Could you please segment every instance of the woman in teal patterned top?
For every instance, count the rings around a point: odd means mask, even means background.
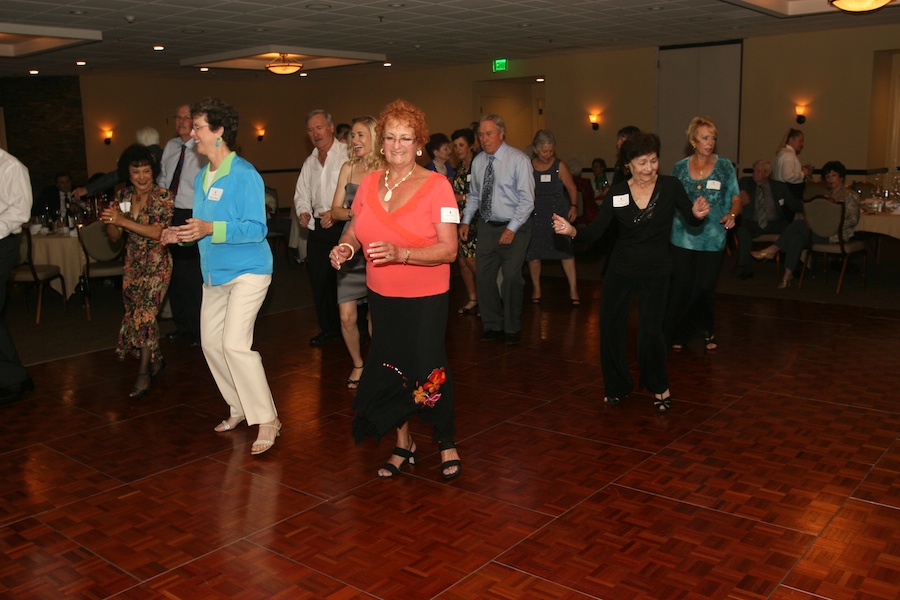
[[[717,347],[714,331],[715,291],[728,229],[735,227],[735,220],[741,211],[742,205],[735,169],[730,161],[715,154],[717,131],[715,123],[707,116],[693,118],[686,132],[695,153],[678,162],[673,169],[673,176],[679,179],[692,202],[704,197],[710,207],[709,217],[697,226],[690,225],[678,213],[673,223],[671,240],[673,245],[673,269],[666,326],[667,337],[674,350],[679,350],[696,334],[701,333],[705,340],[705,349],[711,351]]]

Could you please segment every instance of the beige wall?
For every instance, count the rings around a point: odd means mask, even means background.
[[[135,129],[149,125],[158,128],[164,141],[174,133],[170,118],[177,103],[209,95],[221,96],[237,106],[243,119],[239,139],[243,155],[260,170],[297,168],[311,150],[302,118],[310,108],[327,107],[340,122],[365,113],[377,114],[386,103],[400,96],[418,104],[428,114],[431,130],[448,133],[478,118],[474,82],[545,76],[546,126],[558,136],[560,157],[578,156],[586,167],[596,155],[613,162],[617,128],[630,123],[646,130],[655,130],[656,48],[644,48],[511,61],[511,70],[500,77],[491,73],[488,63],[409,72],[373,68],[372,75],[356,75],[342,82],[260,75],[255,81],[228,82],[198,73],[195,81],[84,75],[81,79],[89,172],[112,169],[121,150],[132,141]],[[740,155],[741,166],[749,165],[757,157],[772,157],[781,135],[794,123],[794,103],[808,103],[804,160],[819,165],[830,159],[840,159],[850,168],[877,167],[868,160],[874,52],[900,47],[900,25],[748,39],[744,46]],[[267,176],[267,182],[278,187],[281,205],[291,203],[293,175]],[[116,133],[112,146],[103,146],[101,129],[112,126]],[[587,121],[589,112],[600,113],[600,129],[594,132]],[[255,129],[257,125],[266,127],[266,140],[257,143]]]

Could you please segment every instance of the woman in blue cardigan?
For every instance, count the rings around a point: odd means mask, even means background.
[[[259,424],[258,438],[251,447],[251,454],[261,454],[273,446],[281,426],[259,354],[251,349],[256,318],[271,282],[273,269],[272,254],[266,238],[267,232],[263,181],[254,167],[231,150],[235,143],[239,119],[235,108],[219,99],[207,98],[191,106],[196,151],[209,159],[209,164],[196,177],[193,216],[184,225],[167,229],[162,236],[165,243],[197,243],[200,251],[203,294],[201,313],[201,346],[219,390],[230,407],[230,416],[214,428],[218,433],[232,430],[244,419],[250,425]]]

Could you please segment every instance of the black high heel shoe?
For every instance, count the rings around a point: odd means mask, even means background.
[[[461,471],[461,460],[457,459],[452,459],[441,463],[440,468],[441,473],[444,479],[450,480],[460,475]],[[457,447],[453,441],[448,441],[446,442],[440,442],[439,447],[441,451],[449,450]],[[456,471],[448,472],[448,469],[451,469],[456,466]]]
[[[671,406],[671,394],[663,399],[662,394],[654,394],[655,399],[654,404],[658,412],[662,413],[666,413],[670,410]]]
[[[150,374],[151,380],[154,380],[162,375],[166,368],[166,364],[164,360],[162,360],[157,363],[151,364],[151,370]]]
[[[152,385],[153,375],[148,372],[138,372],[138,379],[145,377],[147,381],[147,386],[143,388],[137,387],[137,380],[136,385],[131,388],[128,395],[129,399],[134,400],[140,399],[146,396],[149,392]]]
[[[398,467],[388,461],[378,469],[377,476],[380,478],[390,478],[399,475],[403,465],[407,462],[411,465],[415,465],[418,458],[417,450],[413,449],[415,445],[411,438],[408,450],[397,446],[393,451],[391,456],[396,455],[403,459]],[[379,472],[383,470],[389,472],[389,475],[384,475]]]

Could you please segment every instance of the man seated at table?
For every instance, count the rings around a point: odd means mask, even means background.
[[[72,205],[75,201],[71,178],[68,172],[57,172],[54,179],[55,183],[44,188],[41,192],[37,202],[32,206],[32,216],[46,217],[49,221],[54,222],[66,218]]]
[[[757,160],[753,165],[753,175],[739,179],[739,186],[743,207],[740,224],[736,231],[739,245],[738,256],[738,279],[750,279],[753,275],[750,265],[753,239],[763,234],[781,234],[789,222],[793,220],[794,214],[801,211],[799,199],[795,199],[785,184],[771,179],[772,165],[768,160]]]

